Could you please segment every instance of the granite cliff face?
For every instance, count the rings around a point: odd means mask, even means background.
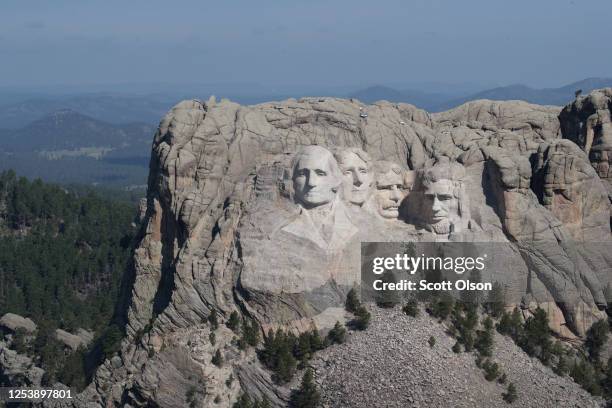
[[[210,345],[207,318],[213,309],[225,320],[233,310],[257,320],[264,329],[281,326],[298,331],[314,327],[324,329],[345,318],[341,305],[348,289],[359,281],[359,241],[463,240],[507,243],[504,273],[497,277],[508,288],[507,303],[520,306],[527,313],[539,305],[548,311],[552,329],[564,337],[583,336],[591,323],[605,315],[599,308],[612,300],[604,298],[604,289],[612,282],[609,182],[606,139],[610,122],[610,90],[603,90],[579,99],[564,109],[518,102],[474,101],[444,113],[430,114],[411,105],[382,102],[366,106],[355,100],[313,97],[244,107],[229,101],[183,101],[163,118],[153,142],[146,211],[126,308],[127,334],[121,353],[100,367],[93,383],[81,398],[103,404],[186,406],[185,392],[204,378],[207,404],[218,394],[226,404],[235,399],[241,388],[256,396],[266,395],[277,406],[287,399],[287,391],[273,386],[269,374],[258,365],[253,351],[243,352],[232,345],[233,332],[221,326],[217,334],[217,346]],[[229,363],[220,369],[209,363],[214,352],[220,347]],[[224,385],[230,373],[238,379],[231,387]]]

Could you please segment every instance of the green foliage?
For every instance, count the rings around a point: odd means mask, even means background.
[[[514,402],[518,397],[517,391],[515,386],[514,383],[509,383],[508,387],[506,392],[502,394],[503,400],[510,404]]]
[[[503,374],[499,376],[498,381],[498,383],[503,384],[505,384],[507,380],[507,376],[506,373],[503,373]]]
[[[486,309],[488,313],[497,318],[503,315],[505,306],[505,294],[503,288],[501,284],[496,281],[493,285],[492,289],[489,293],[486,302]]]
[[[352,323],[354,327],[358,330],[364,330],[368,328],[371,319],[371,315],[365,306],[359,306],[355,313],[356,318]]]
[[[333,344],[341,344],[345,342],[346,336],[346,329],[337,321],[334,326],[329,332],[327,337],[330,343]]]
[[[217,309],[213,309],[208,317],[208,321],[211,326],[212,330],[216,330],[217,329],[219,325],[218,318],[218,314],[216,310]]]
[[[582,360],[575,361],[569,373],[569,375],[573,378],[575,382],[579,384],[586,390],[590,393],[596,395],[601,395],[601,389],[599,383],[599,376],[597,372],[593,366],[588,361],[580,359]]]
[[[553,367],[553,371],[559,376],[563,376],[569,373],[570,368],[569,363],[567,358],[561,355],[558,359],[557,364]]]
[[[27,354],[30,348],[27,341],[28,333],[22,328],[18,328],[13,335],[13,339],[12,341],[11,348],[21,354]]]
[[[543,362],[546,364],[550,359],[550,351],[552,347],[552,341],[546,313],[543,309],[538,308],[535,312],[533,316],[528,318],[524,325],[523,334],[519,339],[518,344],[531,356],[536,356]]]
[[[459,342],[463,345],[466,352],[469,352],[473,350],[475,342],[475,328],[478,322],[478,317],[477,308],[472,306],[474,304],[466,304],[457,302],[454,306],[452,310],[451,320],[453,324],[453,328]]]
[[[428,338],[428,343],[431,348],[433,348],[434,347],[436,343],[436,339],[432,336],[430,336],[429,340]]]
[[[596,362],[600,359],[599,358],[602,346],[606,343],[610,329],[607,321],[603,319],[598,321],[591,326],[587,332],[586,337],[585,346],[588,353],[591,361]]]
[[[236,332],[240,325],[240,318],[237,312],[236,311],[232,311],[230,315],[229,319],[226,323],[226,326],[231,329],[231,330]]]
[[[402,309],[403,312],[407,315],[413,317],[417,317],[419,313],[419,310],[418,303],[417,299],[412,298],[407,301],[407,302]]]
[[[221,353],[220,349],[217,349],[211,360],[212,364],[213,364],[218,367],[222,367],[223,363],[223,357]]]
[[[53,325],[49,322],[42,321],[38,326],[35,339],[34,340],[32,353],[38,356],[40,367],[44,369],[45,373],[42,380],[43,385],[49,386],[55,383],[58,379],[62,364],[64,354],[63,349],[63,345],[58,342],[55,338]]]
[[[310,359],[312,351],[310,335],[307,333],[303,333],[298,337],[297,341],[294,345],[293,350],[293,354],[295,358],[299,361],[304,362]]]
[[[499,370],[499,366],[498,364],[487,359],[482,364],[482,369],[484,370],[485,374],[485,379],[488,381],[493,381],[498,377],[500,373]]]
[[[307,369],[303,376],[301,384],[299,389],[292,392],[291,398],[289,404],[290,408],[314,408],[318,406],[320,401],[320,394],[318,391],[314,382],[313,373],[311,369]]]
[[[438,297],[434,298],[429,307],[428,312],[434,317],[444,320],[449,317],[453,309],[454,303],[452,296],[446,292],[442,292]]]
[[[211,332],[209,335],[209,340],[211,344],[211,345],[215,345],[216,341],[216,336],[214,332]]]
[[[102,351],[105,357],[107,358],[111,357],[114,353],[118,352],[120,348],[121,341],[124,335],[120,328],[117,325],[113,324],[107,328],[102,337],[101,346],[102,344]]]
[[[293,354],[293,351],[297,340],[295,336],[289,333],[285,333],[279,329],[274,334],[271,330],[264,339],[263,350],[259,352],[259,357],[263,364],[269,369],[273,371],[273,378],[276,383],[283,384],[291,380],[296,370],[297,361]]]
[[[271,405],[268,399],[265,396],[262,401],[256,398],[252,399],[246,394],[244,392],[232,406],[234,408],[271,408]]]
[[[508,335],[527,353],[531,356],[537,357],[543,364],[548,365],[553,361],[553,356],[562,352],[558,346],[554,346],[550,330],[548,324],[548,319],[545,311],[539,308],[535,311],[534,315],[528,318],[525,323],[521,323],[521,315],[516,307],[512,314],[504,313],[496,329],[502,334]]]
[[[353,287],[348,293],[346,299],[345,305],[345,309],[349,312],[356,314],[357,311],[361,305],[361,303],[358,297],[357,292]]]
[[[465,290],[460,292],[460,299],[463,304],[467,305],[471,305],[472,307],[476,307],[481,304],[483,300],[480,291],[476,290]],[[470,282],[477,283],[482,282],[481,272],[477,269],[473,269],[470,273],[468,278]]]
[[[13,171],[0,173],[0,315],[11,312],[30,317],[37,323],[44,320],[53,326],[72,332],[79,327],[100,331],[107,325],[113,313],[119,290],[121,277],[129,262],[133,234],[137,231],[131,226],[135,208],[131,205],[103,199],[91,192],[81,195],[70,193],[59,187],[36,180],[31,182],[24,178],[17,178]]]
[[[400,303],[401,299],[397,291],[391,290],[386,289],[386,290],[377,291],[375,298],[377,306],[384,308],[392,308],[396,305]],[[384,283],[397,283],[394,275],[391,271],[387,270],[381,275],[380,280]]]
[[[317,330],[313,330],[303,333],[298,337],[290,333],[286,333],[279,329],[274,333],[271,329],[268,333],[263,342],[263,349],[258,352],[259,359],[265,366],[273,372],[273,380],[278,384],[284,384],[291,380],[296,370],[298,361],[303,365],[315,352],[320,350],[327,346],[327,342],[322,339]]]
[[[511,314],[505,312],[503,313],[500,321],[497,325],[497,329],[500,334],[507,335],[511,337],[516,340],[522,335],[523,327],[520,311],[516,307]]]
[[[255,347],[259,344],[260,336],[260,328],[258,324],[255,320],[248,319],[244,318],[242,322],[242,337],[241,339],[243,344]]]
[[[61,368],[58,373],[58,380],[64,384],[69,384],[79,390],[83,390],[87,384],[86,383],[87,376],[85,368],[85,351],[82,349],[78,349],[77,351],[73,352],[67,356],[62,367]]]
[[[490,357],[492,353],[494,340],[493,323],[491,319],[488,316],[483,323],[484,329],[477,331],[477,336],[474,347],[478,350],[481,355],[488,357]]]
[[[452,351],[455,353],[460,353],[461,351],[461,345],[458,340],[454,345],[453,344]]]
[[[604,395],[608,398],[612,398],[612,358],[609,358],[607,362],[607,363],[601,383],[602,388]]]

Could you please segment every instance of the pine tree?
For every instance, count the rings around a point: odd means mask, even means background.
[[[417,317],[419,313],[418,302],[416,299],[412,298],[407,301],[407,302],[402,309],[403,312],[407,315],[413,317]]]
[[[335,344],[341,344],[345,342],[346,334],[346,329],[337,321],[334,326],[330,331],[328,334],[328,338],[330,343]]]
[[[366,330],[369,325],[371,317],[371,315],[367,309],[363,306],[359,306],[355,313],[356,318],[354,321],[354,325],[356,329],[361,330]]]
[[[238,314],[236,311],[232,311],[229,318],[225,325],[233,331],[237,331],[238,328],[240,324],[240,319]]]
[[[482,363],[482,367],[485,372],[485,379],[488,381],[494,381],[499,375],[499,366],[498,364],[487,359]]]
[[[475,347],[483,356],[490,357],[492,353],[493,347],[493,322],[488,316],[483,323],[484,329],[477,332],[477,338],[475,342]]]
[[[601,382],[602,387],[604,395],[608,398],[612,397],[612,357],[610,358],[609,358],[605,369],[603,378]]]
[[[217,349],[211,360],[212,364],[213,364],[218,367],[222,367],[223,363],[223,357],[220,351],[220,349]]]
[[[212,330],[216,330],[218,327],[218,318],[216,309],[213,309],[208,317],[208,320],[211,326]]]
[[[596,363],[599,359],[601,349],[607,340],[610,329],[607,320],[601,319],[593,324],[589,329],[586,337],[585,346],[588,352],[590,360]]]
[[[384,308],[392,308],[396,305],[400,303],[400,298],[398,292],[394,290],[387,289],[378,291],[376,293],[376,303],[379,307]],[[396,280],[394,275],[391,271],[387,270],[381,275],[380,280],[384,283],[391,284],[395,284]]]
[[[515,383],[509,383],[508,387],[506,392],[502,394],[504,401],[505,401],[510,404],[514,402],[518,397],[516,388],[514,384]]]
[[[504,312],[505,304],[505,296],[503,288],[501,284],[496,281],[493,285],[492,289],[489,293],[487,300],[487,310],[492,316],[496,318],[501,316]]]
[[[349,312],[356,314],[357,311],[361,305],[356,290],[353,288],[351,288],[347,295],[345,305],[345,309]]]
[[[320,333],[316,329],[312,329],[309,333],[308,331],[310,347],[313,353],[317,351],[323,350],[327,345],[324,339],[320,337]]]
[[[260,328],[257,322],[253,320],[244,318],[242,324],[242,339],[244,343],[249,345],[255,348],[259,343],[259,336]]]
[[[293,349],[293,354],[296,359],[303,362],[310,359],[312,351],[311,344],[311,338],[309,333],[306,332],[301,334],[300,335]]]
[[[314,382],[313,373],[311,369],[307,369],[303,376],[300,388],[292,393],[289,405],[292,408],[313,408],[317,407],[320,401],[320,394],[318,391]]]

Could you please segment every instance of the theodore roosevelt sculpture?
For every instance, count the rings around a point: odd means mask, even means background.
[[[375,163],[374,169],[375,171],[375,184],[376,188],[374,194],[374,203],[377,214],[388,220],[397,219],[399,215],[399,208],[406,195],[405,186],[405,171],[396,163],[385,161],[380,161]]]

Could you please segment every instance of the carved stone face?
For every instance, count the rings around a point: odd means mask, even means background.
[[[378,212],[383,218],[390,219],[396,219],[399,215],[399,207],[402,201],[405,196],[403,175],[401,169],[393,167],[393,168],[386,172],[377,176],[376,183],[376,205]]]
[[[450,232],[450,228],[454,221],[459,219],[458,199],[454,195],[454,186],[452,181],[447,179],[442,179],[431,183],[425,188],[424,196],[426,201],[425,205],[428,210],[428,221],[435,233],[442,234],[446,234]]]
[[[316,207],[330,202],[335,198],[340,182],[337,165],[335,159],[329,151],[319,146],[308,146],[299,153],[294,167],[293,180],[296,200],[308,208]]]
[[[343,194],[345,199],[353,204],[360,206],[366,201],[370,194],[373,179],[369,169],[367,163],[356,154],[352,152],[342,152],[339,157],[339,165],[342,172],[343,184]]]

